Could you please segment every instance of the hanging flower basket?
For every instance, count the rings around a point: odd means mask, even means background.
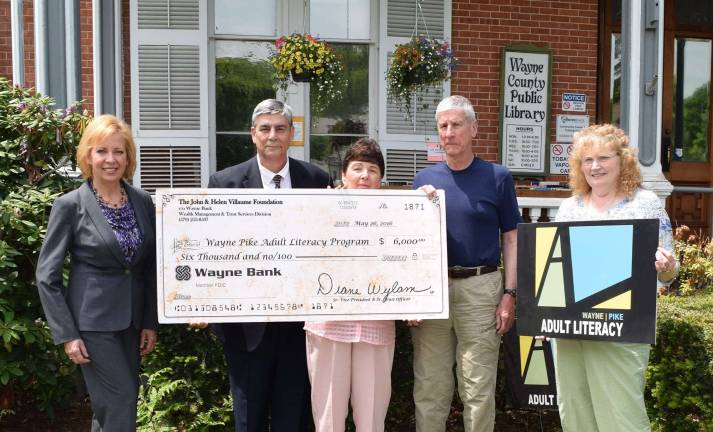
[[[403,111],[410,117],[414,93],[449,79],[457,63],[457,59],[448,43],[422,37],[414,37],[408,43],[397,46],[386,73],[388,97]]]
[[[276,51],[269,59],[275,70],[275,87],[286,91],[289,85],[296,82],[308,82],[316,86],[312,95],[312,101],[313,115],[322,112],[327,106],[331,102],[342,98],[347,82],[343,72],[343,64],[332,48],[325,42],[306,34],[293,33],[289,36],[282,36],[275,41]]]

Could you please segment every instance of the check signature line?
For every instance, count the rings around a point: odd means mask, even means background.
[[[320,255],[318,256],[295,256],[296,259],[322,259],[345,258],[378,258],[378,256],[373,256],[351,255],[340,255],[330,256]]]

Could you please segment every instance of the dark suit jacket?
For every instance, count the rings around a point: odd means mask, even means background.
[[[137,329],[156,329],[158,325],[156,305],[155,213],[153,203],[149,194],[124,182],[124,186],[136,216],[138,225],[145,239],[131,263],[127,262],[112,230],[101,210],[90,188],[86,182],[77,189],[58,198],[53,205],[46,234],[37,265],[36,280],[41,300],[55,343],[60,344],[80,337],[80,331],[118,331],[128,329],[132,324]],[[68,284],[65,289],[63,281],[63,265],[68,250],[70,254],[70,271]]]
[[[227,168],[214,174],[210,177],[208,188],[263,188],[262,181],[256,157],[240,164]],[[261,341],[265,331],[266,323],[227,323],[214,325],[213,329],[217,336],[223,340],[228,337],[237,339],[239,346],[243,346],[248,351],[253,351]],[[291,184],[293,189],[308,188],[325,188],[332,183],[327,173],[314,165],[289,157],[289,169]]]

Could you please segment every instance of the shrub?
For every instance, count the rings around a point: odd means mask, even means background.
[[[649,416],[658,431],[688,431],[713,430],[713,312],[713,293],[700,293],[688,297],[663,296],[659,298],[658,317],[657,344],[652,348],[647,375],[647,386],[646,393]]]
[[[222,347],[209,330],[191,330],[182,325],[164,325],[159,328],[157,348],[144,359],[142,378],[143,383],[139,397],[137,424],[139,431],[181,430],[202,431],[227,430],[233,425],[232,406],[227,369],[224,359]]]
[[[50,207],[57,196],[76,186],[76,182],[65,174],[65,167],[73,162],[74,151],[88,118],[86,112],[80,113],[78,104],[64,110],[52,110],[53,100],[26,89],[12,86],[6,79],[0,78],[0,342],[0,391],[4,396],[5,406],[0,406],[0,415],[11,413],[15,403],[30,403],[52,416],[56,405],[74,388],[70,381],[76,368],[67,359],[61,347],[54,346],[42,311],[34,281],[37,258],[45,232]]]
[[[713,243],[708,239],[703,239],[691,233],[690,227],[683,225],[676,229],[675,238],[675,246],[676,254],[680,264],[680,270],[677,278],[669,291],[683,295],[688,295],[702,289],[707,289],[713,286]]]

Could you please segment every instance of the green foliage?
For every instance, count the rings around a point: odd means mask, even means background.
[[[673,118],[674,132],[677,123],[676,116],[681,114],[683,131],[681,131],[682,139],[682,143],[675,143],[675,146],[683,148],[683,153],[682,160],[689,161],[705,161],[707,157],[708,143],[708,124],[710,91],[708,82],[697,88],[693,93],[683,99],[683,106],[680,108],[676,106],[676,97],[673,101]],[[677,136],[676,131],[673,136]]]
[[[675,247],[676,255],[680,265],[679,275],[673,284],[670,291],[682,295],[689,295],[697,292],[700,290],[710,290],[713,285],[713,243],[708,239],[701,239],[690,231],[689,227],[683,225],[676,228],[675,239]]]
[[[331,101],[338,100],[342,98],[348,82],[344,75],[344,66],[340,57],[329,44],[308,34],[293,33],[292,35],[279,37],[275,42],[276,50],[269,60],[274,68],[275,88],[286,92],[290,83],[303,80],[311,83],[315,88],[311,102],[312,114],[316,115],[324,111]]]
[[[232,406],[227,370],[224,360],[222,347],[209,330],[193,330],[180,326],[160,326],[157,346],[153,353],[144,359],[142,377],[144,383],[140,391],[137,420],[138,429],[144,431],[166,431],[175,430],[208,431],[232,430]]]
[[[434,39],[430,39],[421,36],[412,38],[409,42],[397,46],[386,73],[387,92],[390,99],[411,118],[411,109],[414,93],[420,91],[449,79],[452,71],[456,67],[457,59],[448,43]]]
[[[272,68],[269,62],[255,59],[233,58],[217,58],[216,63],[216,126],[218,131],[241,131],[246,132],[250,131],[252,112],[256,104],[265,99],[275,97],[275,91],[273,87]]]
[[[657,431],[704,431],[713,429],[713,313],[713,293],[700,293],[688,297],[665,296],[659,297],[657,341],[651,352],[647,375],[646,399],[649,416]]]
[[[52,416],[56,405],[72,390],[71,379],[76,368],[68,361],[61,348],[52,343],[48,327],[43,315],[34,281],[37,258],[45,232],[49,211],[54,200],[64,192],[75,187],[77,183],[64,173],[66,166],[72,163],[75,148],[88,119],[87,113],[80,112],[78,104],[64,110],[53,110],[53,99],[36,94],[32,91],[14,86],[4,78],[0,78],[0,344],[0,388],[10,392],[19,399],[35,405]],[[5,411],[13,407],[0,407]]]

